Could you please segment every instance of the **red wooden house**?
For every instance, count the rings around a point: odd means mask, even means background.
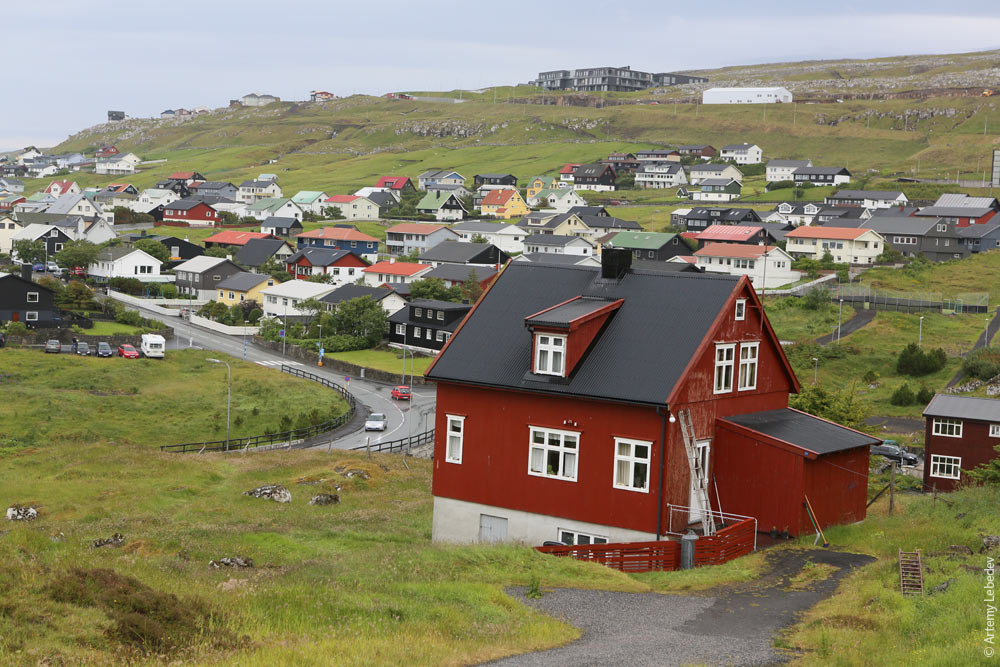
[[[297,279],[305,280],[314,275],[329,275],[334,276],[334,282],[353,282],[362,277],[362,270],[370,265],[364,259],[348,250],[332,248],[303,248],[285,260],[286,270]]]
[[[962,473],[1000,456],[995,448],[1000,444],[1000,400],[937,394],[923,411],[926,422],[923,482],[927,488],[935,487],[939,490],[952,490],[966,478]]]
[[[219,213],[210,205],[200,200],[190,199],[180,199],[164,206],[163,217],[163,222],[183,222],[193,226],[211,226],[221,220]]]
[[[401,176],[384,176],[380,177],[375,187],[381,189],[387,189],[401,193],[412,193],[416,190],[409,177]]]
[[[869,446],[879,440],[787,407],[789,394],[800,388],[750,282],[745,277],[633,270],[628,249],[604,249],[601,268],[511,262],[487,290],[425,375],[437,383],[433,538],[458,542],[510,540],[536,544],[551,540],[575,543],[647,541],[682,532],[693,522],[704,532],[714,531],[719,513],[756,517],[760,530],[786,529],[795,536],[813,530],[803,502],[808,495],[822,526],[864,519]]]

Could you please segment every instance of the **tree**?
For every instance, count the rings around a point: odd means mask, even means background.
[[[414,281],[410,286],[411,299],[425,299],[457,302],[461,301],[462,295],[460,287],[447,287],[441,279],[437,278],[428,278],[420,280]]]
[[[219,215],[220,220],[223,225],[235,225],[240,223],[240,218],[234,213],[230,211],[220,211],[218,215]]]
[[[13,254],[23,263],[34,264],[46,261],[47,253],[44,242],[40,240],[17,240],[12,243]]]
[[[811,310],[818,310],[830,302],[830,296],[829,291],[821,287],[815,287],[806,294],[801,300],[801,304],[804,309]]]
[[[163,263],[167,262],[170,258],[169,251],[163,243],[150,239],[139,239],[133,243],[133,247],[143,251],[151,255]]]
[[[941,347],[927,352],[922,351],[915,343],[909,343],[899,354],[896,365],[896,372],[902,375],[921,376],[936,372],[944,367],[947,362],[947,356]]]
[[[326,310],[326,304],[315,298],[310,298],[302,301],[297,305],[298,310],[309,315],[309,321],[307,324],[307,330],[315,318]]]
[[[477,233],[472,236],[471,241],[472,243],[485,244],[489,243],[488,239],[482,235]]]
[[[968,471],[968,476],[973,480],[984,484],[995,485],[1000,485],[1000,445],[993,448],[999,455],[986,463],[981,464],[975,468]]]
[[[908,384],[904,384],[893,393],[890,398],[890,403],[895,406],[905,406],[913,404],[917,399]]]
[[[864,420],[867,416],[866,410],[860,402],[856,400],[853,387],[839,391],[828,391],[818,386],[802,387],[801,392],[797,395],[789,397],[789,406],[840,424],[857,429],[864,429]]]
[[[376,345],[384,336],[386,329],[386,314],[381,305],[369,296],[364,296],[339,303],[333,314],[333,323],[335,334],[351,336],[366,339],[370,346]]]
[[[334,206],[323,208],[323,214],[327,219],[332,220],[341,220],[345,219],[340,207]]]
[[[307,279],[308,282],[331,284],[334,282],[334,277],[332,274],[324,273],[314,274],[310,276]]]
[[[100,252],[101,248],[90,241],[84,240],[71,241],[66,242],[61,250],[54,255],[54,259],[60,266],[67,267],[87,267],[96,262],[97,256]]]
[[[479,298],[483,291],[482,286],[475,270],[471,268],[467,278],[460,288],[462,299],[471,303],[475,303]]]
[[[207,249],[204,254],[209,257],[224,258],[234,255],[234,252],[231,246],[214,246]]]
[[[148,223],[152,223],[156,220],[149,214],[134,211],[128,208],[119,206],[114,208],[114,224],[119,225],[126,225]]]
[[[86,309],[92,304],[94,293],[87,285],[78,280],[74,280],[66,287],[63,298],[63,302],[71,309]]]

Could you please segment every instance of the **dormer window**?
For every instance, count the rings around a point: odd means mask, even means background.
[[[565,376],[565,361],[566,337],[549,334],[538,333],[535,337],[535,351],[533,372],[537,374]]]

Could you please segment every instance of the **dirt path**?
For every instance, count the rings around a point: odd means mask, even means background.
[[[877,310],[872,309],[870,310],[858,310],[853,317],[842,323],[840,337],[842,338],[862,328],[870,323],[875,318]],[[826,345],[837,340],[837,332],[835,328],[833,333],[816,339],[816,342],[822,345]]]
[[[514,597],[539,610],[560,618],[580,628],[584,633],[579,640],[555,649],[506,658],[487,664],[522,667],[571,667],[626,664],[632,666],[707,664],[712,665],[758,665],[783,661],[786,657],[773,648],[772,641],[777,632],[795,622],[797,615],[833,593],[841,579],[854,569],[874,561],[869,556],[819,549],[773,551],[768,558],[768,572],[759,579],[736,586],[710,590],[701,595],[668,595],[653,593],[626,593],[569,589],[555,589],[534,600],[524,598],[524,588],[510,591]],[[838,568],[829,578],[814,583],[802,590],[789,590],[790,579],[801,571],[807,562],[828,564]]]

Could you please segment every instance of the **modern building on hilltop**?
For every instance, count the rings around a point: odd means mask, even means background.
[[[571,70],[559,70],[540,72],[537,79],[528,83],[549,90],[568,90],[584,92],[598,92],[602,91],[621,92],[639,91],[649,88],[694,83],[706,83],[709,79],[702,77],[672,73],[650,73],[633,70],[628,66],[623,67],[603,67]]]
[[[740,88],[735,87],[731,88],[710,88],[703,92],[702,104],[745,104],[768,103],[791,103],[793,99],[792,93],[785,88],[781,87]]]

